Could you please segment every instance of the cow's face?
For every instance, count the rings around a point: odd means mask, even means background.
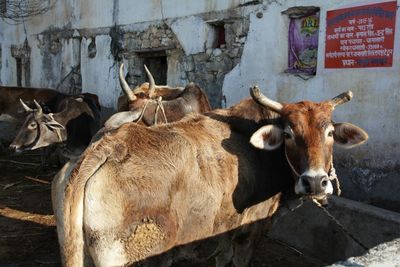
[[[27,110],[27,106],[22,105],[29,113],[26,118],[17,135],[11,144],[10,148],[16,151],[33,150],[38,148],[47,146],[55,142],[59,142],[64,141],[66,137],[65,132],[64,126],[59,123],[54,119],[53,114],[44,114],[39,104],[36,102],[38,109],[31,109]]]
[[[330,178],[330,174],[332,166],[332,160],[333,144],[335,143],[348,148],[358,145],[364,142],[369,138],[365,131],[358,127],[349,123],[334,123],[331,118],[334,107],[340,102],[336,97],[332,103],[332,100],[319,103],[315,103],[307,101],[291,104],[287,104],[281,105],[277,111],[280,115],[282,120],[282,125],[268,125],[261,128],[252,135],[251,139],[251,143],[257,147],[262,149],[271,150],[276,148],[283,144],[285,148],[285,154],[287,162],[290,166],[296,180],[295,187],[295,192],[300,195],[324,196],[333,193],[333,188]]]
[[[157,101],[161,101],[162,98],[166,96],[168,98],[172,96],[176,96],[182,90],[170,90],[164,87],[157,88],[153,77],[149,70],[144,66],[146,72],[150,83],[144,83],[132,90],[130,88],[124,76],[124,67],[122,63],[120,67],[119,78],[120,84],[124,95],[119,97],[118,102],[118,108],[119,112],[114,114],[106,121],[104,125],[106,129],[114,129],[125,123],[134,122],[148,126],[154,125],[155,119],[155,112],[157,105]],[[145,112],[149,110],[152,112]]]

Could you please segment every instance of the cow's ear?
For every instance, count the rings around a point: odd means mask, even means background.
[[[65,127],[61,124],[56,121],[52,120],[54,121],[45,122],[47,123],[45,125],[52,130],[59,129],[65,129]]]
[[[53,119],[51,120],[46,122],[45,125],[51,130],[61,129],[65,129],[64,125],[63,125],[57,121]],[[52,115],[51,112],[50,114]]]
[[[131,122],[135,122],[140,118],[141,112],[139,111],[122,111],[124,112],[119,112],[112,115],[104,124],[105,128],[110,129],[114,129],[119,128],[122,124]]]
[[[365,142],[368,138],[368,134],[362,129],[350,123],[335,123],[333,124],[335,129],[334,133],[334,137],[335,143],[346,148],[350,148],[361,144]]]
[[[262,127],[253,134],[250,140],[250,143],[254,146],[258,148],[268,150],[272,150],[277,148],[282,144],[283,140],[282,133],[282,129],[275,125],[267,125]]]

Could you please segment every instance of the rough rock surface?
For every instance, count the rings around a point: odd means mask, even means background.
[[[367,254],[361,256],[355,257],[350,258],[345,261],[341,261],[330,266],[334,267],[359,267],[363,266],[368,267],[377,267],[381,266],[394,267],[400,267],[400,239],[395,239],[395,240],[385,243],[379,245],[369,250]]]

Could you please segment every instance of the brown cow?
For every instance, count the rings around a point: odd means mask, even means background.
[[[109,129],[118,127],[125,122],[137,122],[149,126],[159,123],[171,122],[179,120],[188,114],[193,112],[198,113],[203,113],[212,110],[207,97],[202,89],[193,83],[188,84],[184,89],[179,87],[175,88],[167,86],[157,86],[154,81],[153,77],[145,65],[145,69],[149,79],[150,83],[144,83],[131,91],[123,75],[123,64],[121,64],[119,77],[121,86],[124,93],[118,100],[118,112],[110,117],[104,126]]]
[[[264,224],[274,214],[284,198],[295,197],[324,198],[333,192],[330,174],[332,166],[332,150],[334,142],[348,148],[362,143],[369,137],[363,130],[349,123],[333,123],[331,117],[334,107],[351,99],[351,93],[345,93],[331,100],[318,103],[307,101],[290,104],[283,104],[267,99],[256,86],[251,92],[254,99],[247,99],[228,109],[215,110],[206,114],[193,114],[178,122],[150,127],[144,127],[135,123],[124,124],[119,128],[106,134],[90,146],[76,163],[67,164],[55,178],[52,188],[52,196],[63,263],[67,266],[81,266],[91,261],[97,266],[125,266],[140,262],[152,266],[160,266],[190,255],[205,259],[215,255],[217,266],[224,266],[229,262],[236,266],[246,266],[250,261],[255,242]],[[196,241],[217,235],[218,239],[209,246],[196,246]],[[170,249],[183,244],[191,244],[175,250]],[[189,255],[187,248],[194,248]],[[152,257],[162,253],[163,257]]]
[[[55,90],[43,88],[17,87],[9,86],[0,86],[0,115],[5,114],[10,116],[19,120],[23,120],[26,116],[25,111],[20,104],[19,99],[21,99],[27,103],[32,104],[34,99],[40,103],[49,103],[49,108],[53,108],[52,103],[59,97],[65,95]]]
[[[65,94],[52,89],[44,88],[19,87],[15,86],[0,86],[0,115],[5,114],[10,116],[19,120],[24,120],[26,116],[25,110],[21,104],[20,106],[20,99],[30,106],[31,108],[35,108],[35,106],[32,101],[35,100],[40,104],[48,111],[53,112],[56,110],[58,105],[60,101],[72,95]],[[96,104],[99,109],[100,107],[99,101],[97,95],[89,93],[82,93],[87,97],[92,98]]]

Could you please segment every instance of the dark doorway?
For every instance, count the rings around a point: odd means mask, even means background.
[[[167,68],[168,70],[167,57],[165,51],[159,51],[155,52],[152,52],[140,53],[140,57],[143,58],[143,64],[145,64],[150,71],[154,78],[157,85],[166,85],[167,83]],[[143,69],[143,73],[145,73],[144,70],[144,66]]]
[[[226,45],[225,32],[225,27],[223,23],[219,24],[214,25],[215,35],[216,39],[214,44],[213,47],[216,48],[221,48],[222,45]]]

